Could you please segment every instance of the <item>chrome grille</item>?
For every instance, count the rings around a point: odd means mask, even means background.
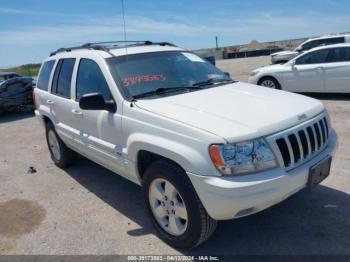
[[[267,139],[282,167],[290,169],[295,167],[301,164],[308,159],[313,157],[325,148],[328,142],[329,128],[326,115],[322,114],[311,120],[292,128],[269,137]]]

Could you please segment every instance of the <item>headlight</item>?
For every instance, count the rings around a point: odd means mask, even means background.
[[[254,140],[239,143],[222,145],[210,145],[209,150],[210,156],[213,162],[216,167],[222,174],[227,175],[235,175],[247,173],[260,171],[273,168],[277,166],[275,158],[273,153],[263,138]]]
[[[252,71],[250,74],[250,76],[254,76],[258,74],[260,72],[258,71]]]

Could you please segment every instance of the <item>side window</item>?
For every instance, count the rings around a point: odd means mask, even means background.
[[[303,45],[302,49],[305,51],[306,51],[318,46],[319,44],[319,40],[314,40],[312,41],[311,41]]]
[[[345,61],[350,62],[350,48],[344,48],[345,50]]]
[[[322,49],[324,50],[320,50],[309,53],[306,54],[296,60],[296,64],[298,65],[313,64],[326,63],[327,58],[329,51],[329,49]]]
[[[345,62],[350,61],[350,48],[335,48],[331,50],[330,54],[328,59],[327,59],[329,63],[341,62]]]
[[[76,92],[76,99],[79,100],[81,96],[85,94],[97,92],[101,94],[106,101],[112,99],[109,87],[106,81],[100,68],[96,62],[90,59],[81,59],[79,66],[77,77]]]
[[[335,37],[337,38],[333,38],[325,39],[323,40],[322,44],[329,45],[334,44],[343,43],[345,42],[345,38],[343,37]]]
[[[330,63],[340,62],[344,61],[345,57],[345,49],[343,48],[332,48],[334,49],[330,50],[330,53],[328,57],[327,62]]]
[[[74,69],[75,59],[71,58],[67,59],[64,59],[60,60],[57,66],[54,77],[53,81],[53,85],[52,92],[58,95],[66,98],[70,98],[71,83],[73,70]]]
[[[37,81],[37,88],[47,91],[48,89],[49,80],[51,72],[55,62],[55,60],[51,60],[44,63],[40,72],[40,74]]]

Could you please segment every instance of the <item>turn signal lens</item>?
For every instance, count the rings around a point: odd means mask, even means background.
[[[220,150],[219,145],[211,145],[209,148],[209,150],[210,156],[214,164],[218,169],[222,169],[224,166],[223,159],[222,161],[221,154],[221,148]]]

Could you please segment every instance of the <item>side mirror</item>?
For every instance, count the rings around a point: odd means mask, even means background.
[[[109,101],[105,101],[103,97],[100,93],[89,93],[91,94],[86,94],[81,97],[79,101],[79,105],[81,109],[88,110],[106,110],[110,112],[115,113],[116,111],[116,105],[114,101],[113,100]]]

